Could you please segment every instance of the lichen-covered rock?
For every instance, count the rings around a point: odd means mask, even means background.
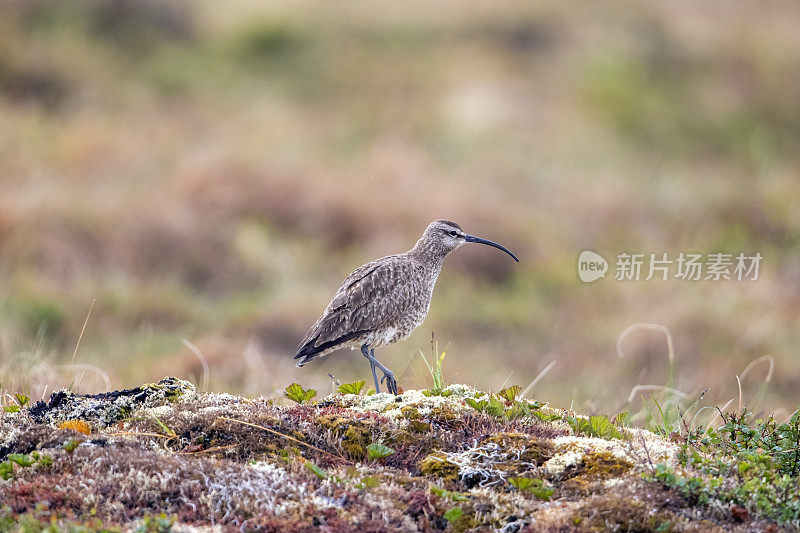
[[[28,414],[35,422],[55,424],[69,420],[95,421],[103,427],[128,417],[134,409],[142,407],[153,407],[195,394],[194,384],[170,376],[154,384],[147,384],[136,388],[93,395],[79,395],[67,390],[61,390],[52,394],[48,402],[38,401],[28,410]]]

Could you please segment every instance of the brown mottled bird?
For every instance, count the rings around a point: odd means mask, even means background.
[[[294,359],[299,359],[297,366],[301,367],[310,361],[341,348],[359,348],[370,363],[376,391],[380,392],[376,367],[382,371],[390,393],[397,394],[397,384],[392,372],[375,358],[374,349],[405,339],[423,322],[428,312],[434,286],[446,256],[466,242],[486,244],[504,251],[518,262],[516,256],[506,248],[494,242],[467,234],[454,221],[436,220],[428,225],[422,236],[413,248],[406,252],[377,259],[354,270],[344,281],[323,313],[309,330],[299,346]]]

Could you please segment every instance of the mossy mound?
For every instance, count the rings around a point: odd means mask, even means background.
[[[608,480],[618,478],[624,475],[633,468],[633,464],[628,460],[619,458],[607,452],[598,451],[585,454],[579,464],[571,470],[567,476],[562,476],[564,488],[577,491],[583,494],[588,494],[594,491],[602,490],[603,483]]]
[[[25,410],[4,414],[0,427],[0,530],[22,528],[32,531],[54,524],[62,529],[167,529],[171,525],[220,527],[222,531],[243,530],[414,531],[622,530],[629,531],[707,529],[710,523],[731,530],[763,529],[773,525],[751,508],[724,512],[718,502],[698,502],[654,479],[653,458],[675,469],[681,448],[644,430],[628,430],[631,440],[589,438],[572,434],[557,410],[547,408],[551,416],[493,414],[473,409],[466,400],[488,396],[465,386],[448,387],[441,396],[413,390],[397,397],[386,394],[331,396],[310,404],[283,405],[270,398],[245,398],[226,394],[196,393],[189,383],[170,378],[153,385],[84,397],[61,391]]]

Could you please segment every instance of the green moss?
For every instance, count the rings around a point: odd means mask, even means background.
[[[553,446],[551,443],[529,434],[519,433],[498,433],[489,438],[484,442],[494,443],[500,446],[501,450],[513,449],[524,450],[520,456],[520,461],[540,464],[546,461],[552,457],[554,452]]]
[[[419,464],[420,471],[424,476],[439,478],[443,480],[455,483],[459,478],[459,467],[453,463],[447,460],[443,453],[437,452],[422,459]]]
[[[620,476],[629,470],[633,467],[632,463],[624,459],[619,458],[607,452],[593,452],[583,456],[583,463],[585,470],[585,475],[592,477],[603,479],[607,479]]]
[[[339,439],[342,452],[349,458],[359,460],[366,457],[366,449],[372,443],[371,432],[367,424],[362,421],[350,419],[333,415],[324,415],[317,418],[316,422],[324,428],[332,431]]]
[[[401,413],[403,417],[408,420],[414,420],[422,418],[422,416],[417,407],[412,405],[408,405],[401,408]]]
[[[427,418],[431,421],[443,425],[447,425],[459,418],[459,413],[449,406],[442,405],[432,408]]]
[[[431,425],[427,419],[423,417],[416,406],[404,406],[401,410],[402,415],[408,422],[408,430],[421,433],[427,432],[431,429]]]
[[[449,523],[451,530],[458,533],[474,529],[480,525],[477,519],[475,511],[470,508],[465,509],[463,503],[460,507],[464,512],[456,519]]]
[[[576,490],[583,494],[587,494],[593,491],[593,485],[598,482],[622,476],[630,470],[633,466],[629,461],[617,457],[607,452],[593,452],[585,454],[574,476],[565,482],[564,487],[571,489]]]
[[[408,425],[409,429],[415,432],[420,433],[425,433],[431,430],[431,424],[420,420],[411,420]]]

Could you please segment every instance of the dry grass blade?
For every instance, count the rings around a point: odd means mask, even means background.
[[[210,372],[209,369],[209,365],[207,360],[198,347],[185,338],[182,338],[182,343],[197,357],[200,362],[202,366],[203,371],[202,382],[202,386],[201,391],[208,391],[209,376]]]
[[[771,354],[767,354],[754,360],[748,364],[742,372],[741,379],[744,380],[750,371],[756,366],[761,363],[765,362],[769,362],[769,368],[766,376],[764,380],[765,384],[766,383],[770,382],[773,374],[774,366],[774,358]]]
[[[120,432],[109,433],[108,436],[140,436],[155,437],[165,439],[169,439],[173,437],[167,435],[145,432],[134,432],[122,431]]]
[[[74,363],[75,358],[77,354],[81,341],[85,331],[94,306],[97,299],[93,299],[89,309],[77,341],[70,364]]]
[[[558,363],[554,360],[546,366],[531,382],[522,392],[519,396],[520,399],[524,398],[526,395],[535,385],[538,382]]]
[[[240,446],[240,444],[233,444],[225,446],[218,446],[202,450],[195,451],[189,452],[175,452],[179,455],[193,455],[205,453],[210,453]]]
[[[632,389],[627,401],[630,403],[633,401],[639,391],[646,390],[658,390],[668,392],[682,398],[688,397],[688,394],[680,390],[665,386],[659,385],[635,385]]]
[[[331,453],[309,444],[269,428],[248,422],[225,417],[217,417],[217,420],[224,420],[249,426],[269,432],[276,435],[287,439],[329,456],[334,457],[347,463],[352,465],[352,462],[339,455]]]
[[[737,416],[741,417],[743,404],[742,391],[741,380],[738,375],[736,377],[738,389],[738,399],[739,399],[737,412]]]
[[[622,344],[625,338],[634,331],[640,329],[647,329],[661,331],[666,335],[669,363],[671,368],[674,362],[674,353],[671,333],[667,327],[659,324],[649,323],[634,323],[623,331],[619,336],[617,342],[617,353],[620,358],[623,358]]]

